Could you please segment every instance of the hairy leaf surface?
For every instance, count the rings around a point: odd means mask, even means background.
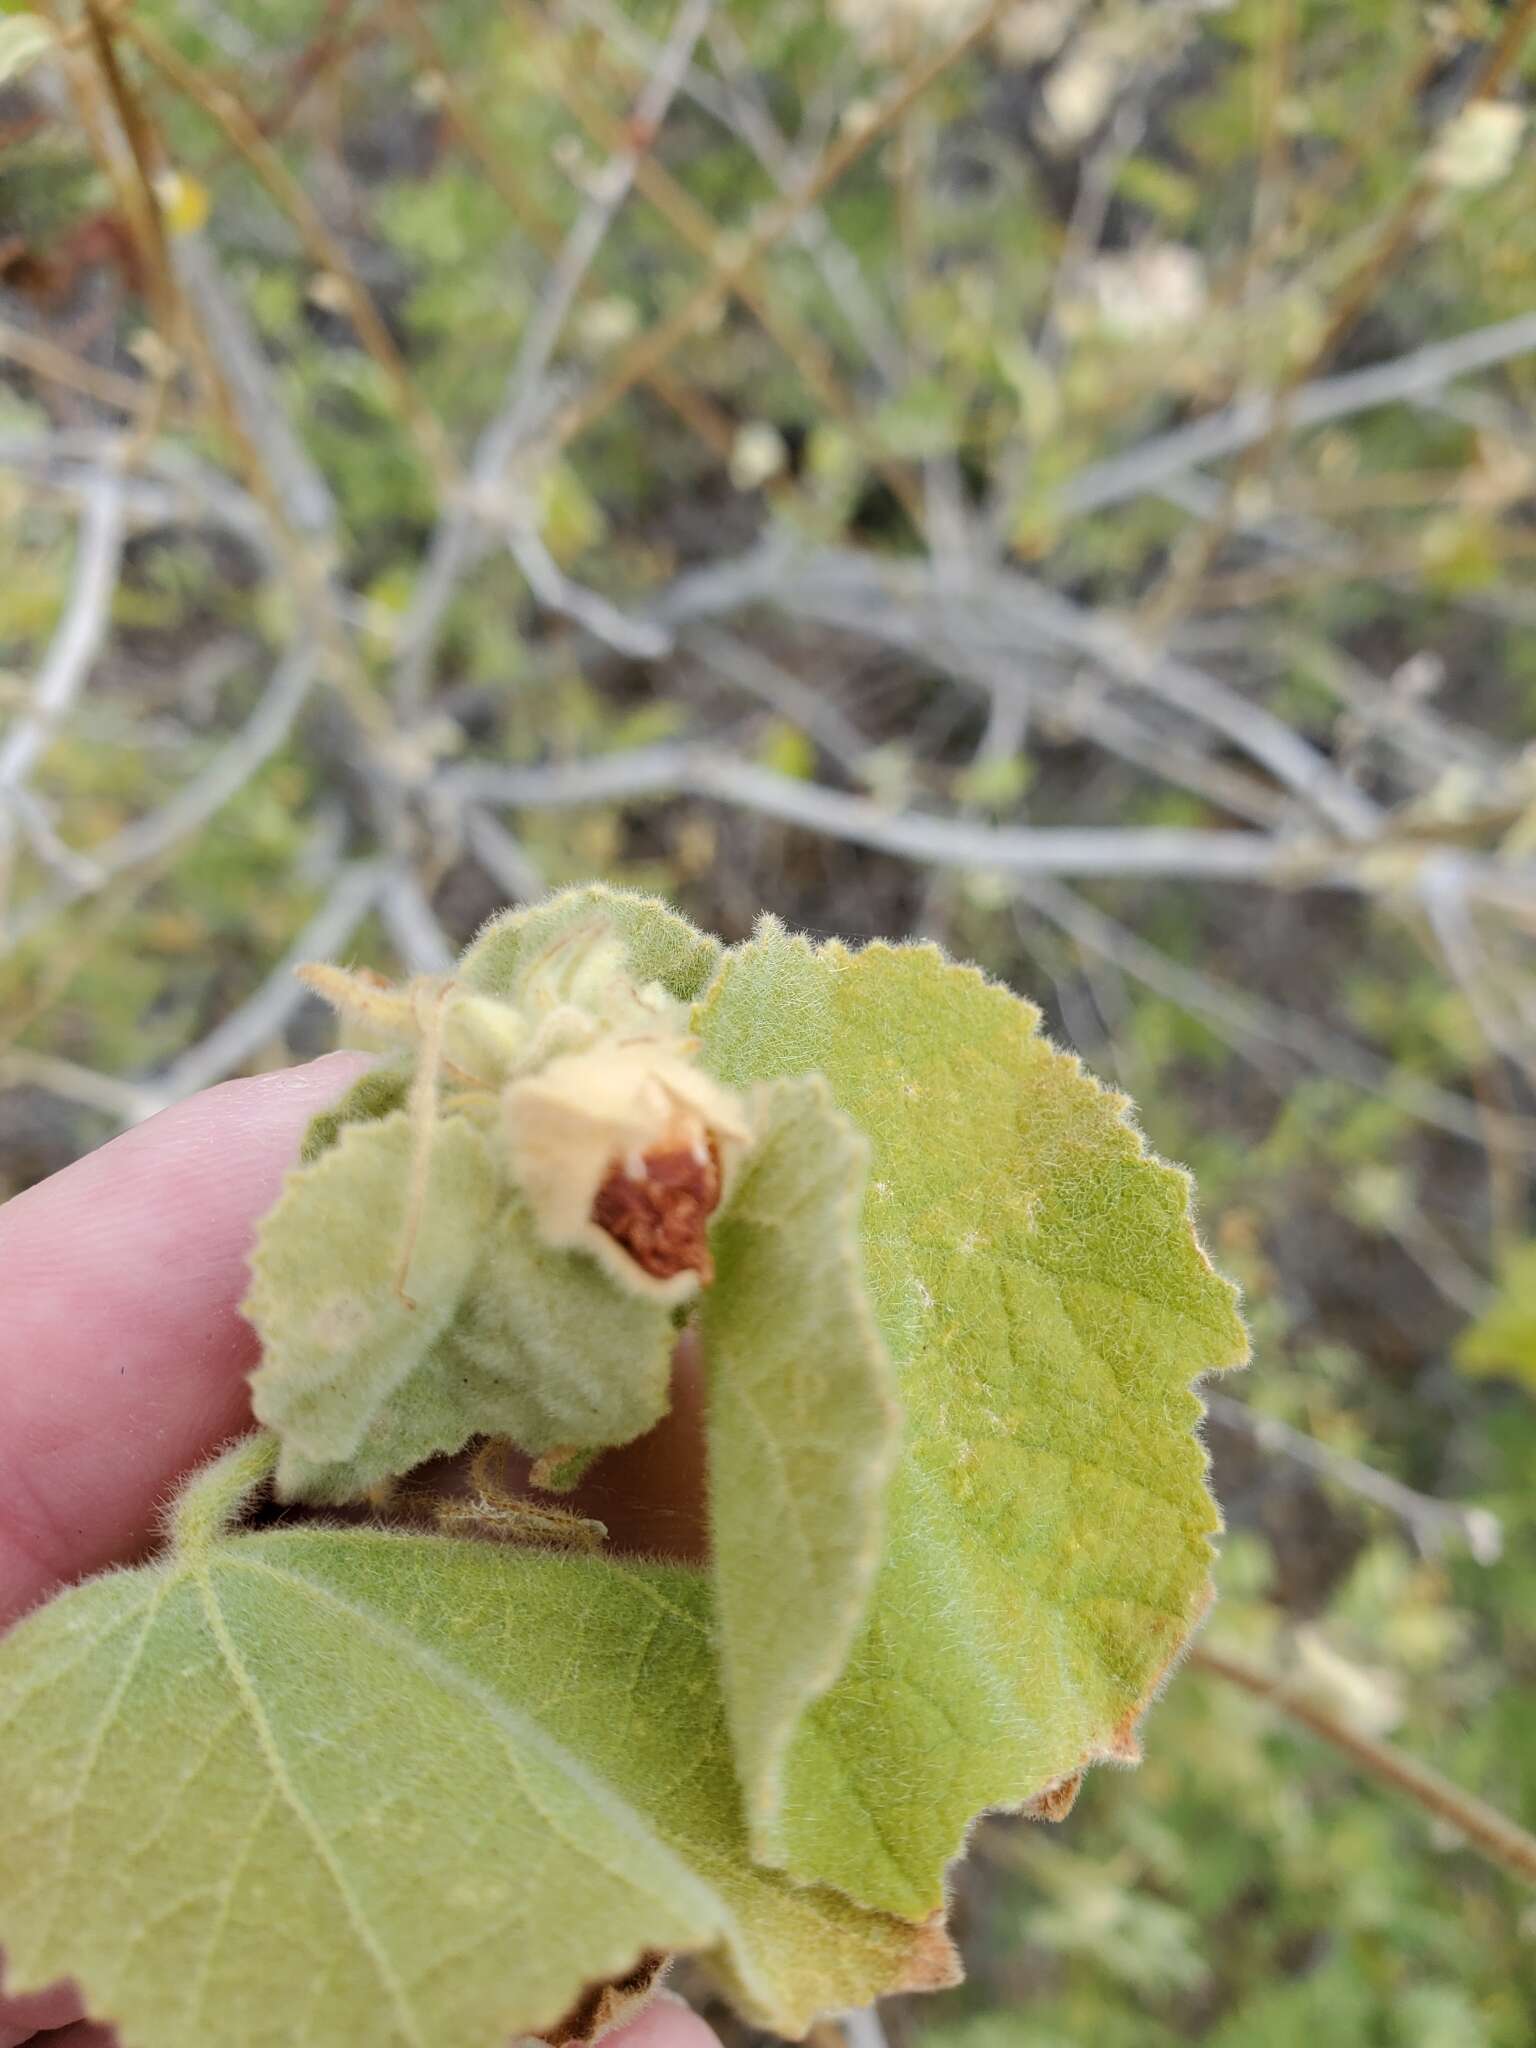
[[[623,1444],[658,1422],[667,1405],[674,1329],[667,1306],[625,1291],[584,1253],[553,1250],[541,1242],[523,1198],[510,1192],[452,1337],[453,1369],[446,1375],[457,1382],[476,1431],[507,1436],[531,1453]]]
[[[335,1146],[343,1130],[351,1124],[380,1121],[393,1112],[405,1109],[409,1094],[410,1074],[404,1065],[393,1063],[374,1068],[358,1077],[333,1107],[316,1115],[307,1128],[301,1148],[301,1163],[308,1165]]]
[[[264,1359],[251,1384],[254,1411],[282,1436],[279,1488],[288,1493],[312,1492],[323,1470],[333,1490],[347,1473],[354,1493],[403,1464],[383,1463],[382,1455],[410,1464],[450,1446],[418,1383],[458,1310],[497,1213],[498,1178],[485,1134],[461,1116],[438,1120],[425,1133],[424,1179],[411,1224],[418,1140],[406,1111],[394,1111],[377,1121],[345,1124],[330,1149],[290,1176],[283,1196],[261,1225],[244,1312],[263,1335]],[[395,1400],[410,1382],[412,1398]]]
[[[562,891],[538,905],[506,912],[491,921],[463,956],[457,971],[460,981],[479,993],[521,1003],[528,998],[530,978],[543,970],[554,993],[572,995],[566,976],[581,969],[584,948],[575,942],[596,930],[611,930],[619,944],[629,973],[636,983],[657,982],[676,1000],[689,1002],[702,992],[721,953],[719,941],[699,931],[658,898],[599,884]]]
[[[899,1444],[899,1414],[889,1359],[868,1305],[858,1231],[869,1144],[835,1108],[825,1081],[808,1077],[766,1086],[752,1105],[756,1141],[725,1217],[714,1233],[717,1280],[703,1295],[700,1326],[709,1384],[710,1513],[722,1680],[735,1747],[758,1828],[771,1825],[785,1747],[807,1705],[825,1691],[843,1667],[879,1562],[883,1491]]]
[[[1037,1012],[929,947],[813,948],[767,920],[751,945],[729,956],[696,1015],[707,1065],[731,1086],[817,1069],[875,1150],[863,1228],[873,1303],[899,1371],[907,1437],[888,1500],[885,1554],[870,1611],[841,1680],[805,1713],[785,1753],[782,1786],[748,1784],[758,1854],[806,1881],[829,1882],[866,1903],[917,1916],[940,1903],[943,1872],[978,1809],[1027,1802],[1096,1758],[1134,1754],[1134,1723],[1209,1600],[1210,1536],[1220,1524],[1205,1482],[1194,1377],[1242,1361],[1247,1347],[1231,1288],[1213,1272],[1192,1231],[1186,1176],[1148,1155],[1124,1103],[1038,1034]]]
[[[667,1408],[672,1327],[665,1307],[625,1292],[588,1258],[543,1246],[521,1195],[497,1171],[490,1138],[465,1116],[447,1115],[428,1126],[428,1176],[401,1291],[397,1283],[411,1197],[416,1136],[405,1112],[373,1122],[343,1124],[331,1148],[295,1175],[260,1229],[245,1312],[262,1333],[265,1356],[251,1383],[254,1411],[281,1436],[278,1490],[296,1498],[343,1501],[479,1434],[506,1435],[529,1452],[624,1443],[651,1427]]]
[[[101,1577],[55,1601],[0,1644],[0,1919],[14,1991],[74,1975],[93,2013],[117,2023],[126,2048],[315,2048],[352,2040],[378,2048],[490,2048],[557,2021],[595,1978],[624,1975],[646,1951],[701,1949],[752,2020],[795,2034],[819,2011],[944,1978],[952,1960],[941,1933],[860,1911],[828,1891],[799,1889],[749,1864],[710,1648],[707,1586],[690,1570],[428,1538],[315,1528],[229,1536],[220,1525],[261,1466],[254,1446],[197,1481],[183,1504],[174,1554],[158,1566]]]

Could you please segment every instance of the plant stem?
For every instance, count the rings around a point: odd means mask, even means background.
[[[1458,1831],[1473,1848],[1523,1882],[1536,1885],[1536,1835],[1394,1746],[1360,1733],[1285,1682],[1227,1652],[1197,1644],[1190,1654],[1190,1665],[1223,1678],[1243,1690],[1280,1708],[1287,1716],[1339,1750],[1360,1767]]]

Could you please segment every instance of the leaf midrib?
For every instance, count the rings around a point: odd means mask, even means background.
[[[598,1805],[621,1831],[640,1839],[649,1854],[664,1856],[674,1867],[673,1883],[702,1890],[698,1879],[634,1806],[569,1751],[526,1710],[505,1699],[453,1661],[365,1605],[356,1604],[324,1582],[240,1553],[241,1544],[230,1545],[217,1560],[221,1567],[260,1574],[309,1599],[330,1606],[370,1632],[397,1654],[407,1656],[436,1684],[470,1702],[498,1730],[529,1806],[574,1855],[635,1892],[640,1889],[629,1874],[594,1854],[591,1846],[569,1835],[544,1808],[525,1778],[517,1744],[536,1751]],[[703,1903],[717,1913],[722,1903],[711,1889]],[[718,1920],[702,1930],[705,1935],[719,1931]]]

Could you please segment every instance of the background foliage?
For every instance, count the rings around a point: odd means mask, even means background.
[[[1213,1248],[1247,1290],[1258,1364],[1210,1426],[1229,1535],[1214,1632],[1368,1733],[1388,1734],[1528,1821],[1536,1814],[1536,1273],[1530,1191],[1536,1022],[1531,721],[1536,702],[1536,217],[1528,142],[1536,5],[1024,0],[969,13],[955,0],[505,0],[142,0],[132,10],[0,16],[0,1012],[0,1192],[12,1192],[182,1092],[322,1049],[329,1028],[287,964],[323,953],[394,971],[437,967],[504,901],[592,873],[669,892],[699,924],[740,939],[761,907],[824,935],[934,934],[1044,1004],[1054,1032],[1137,1098],[1152,1143],[1194,1167]],[[1095,1773],[1069,1821],[988,1823],[959,1887],[969,1986],[884,2016],[905,2048],[1069,2048],[1068,2043],[1524,2048],[1536,2022],[1530,1898],[1261,1703],[1190,1670],[1158,1710],[1140,1773]]]

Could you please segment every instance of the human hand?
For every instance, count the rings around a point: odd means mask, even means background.
[[[338,1053],[296,1070],[224,1084],[155,1117],[0,1208],[0,1631],[70,1580],[143,1557],[154,1545],[158,1515],[179,1478],[251,1424],[246,1376],[258,1358],[258,1339],[238,1314],[255,1223],[275,1198],[312,1115],[332,1102],[366,1062]],[[679,1360],[672,1415],[644,1442],[601,1459],[571,1504],[604,1520],[617,1547],[696,1558],[702,1551],[702,1458],[697,1371],[686,1355]],[[71,1985],[24,1999],[0,1999],[0,2048],[45,2038],[49,2048],[114,2048],[114,2033],[89,2021]],[[616,2048],[719,2048],[707,2026],[679,2003],[664,1996],[607,2039]]]

